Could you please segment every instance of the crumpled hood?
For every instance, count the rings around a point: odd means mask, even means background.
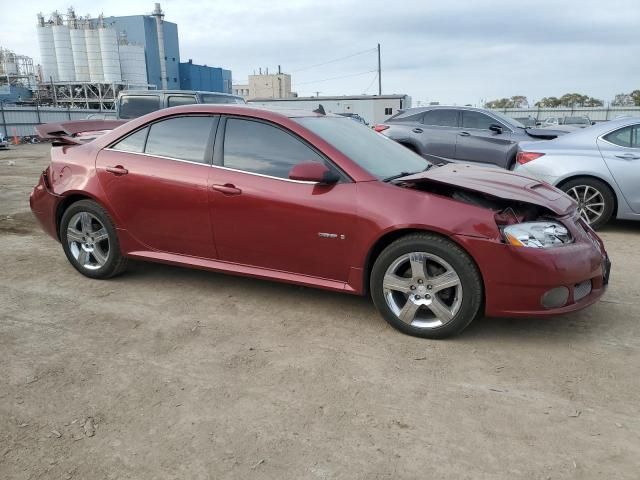
[[[561,191],[544,182],[505,170],[494,168],[479,167],[465,164],[455,164],[451,163],[440,167],[433,167],[426,171],[398,179],[404,183],[414,183],[431,182],[460,187],[471,191],[480,192],[498,198],[538,205],[546,208],[561,216],[569,213],[577,207],[576,202]]]

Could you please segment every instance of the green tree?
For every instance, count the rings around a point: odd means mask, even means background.
[[[633,101],[635,106],[640,106],[640,90],[636,89],[638,90],[635,90],[630,93],[630,97],[631,97]]]
[[[528,107],[528,101],[526,96],[517,95],[509,98],[503,98],[489,101],[484,104],[485,108],[497,109],[512,108],[523,108]]]
[[[620,93],[620,94],[615,95],[614,99],[611,103],[612,106],[632,106],[634,105],[634,101],[631,95],[629,94],[624,93]]]
[[[551,96],[553,97],[545,97],[543,98],[539,101],[535,103],[536,108],[537,107],[557,107],[561,105],[561,101],[557,97]]]

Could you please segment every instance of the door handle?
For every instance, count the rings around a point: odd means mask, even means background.
[[[629,160],[640,159],[640,156],[630,153],[627,153],[619,155],[614,155],[618,158]]]
[[[106,167],[106,171],[115,175],[119,176],[128,174],[128,170],[122,166],[120,165],[116,165],[118,166],[108,166]]]
[[[411,132],[418,133],[423,133],[423,130],[420,128],[415,128],[411,130],[413,131]]]
[[[242,190],[236,187],[232,184],[228,183],[223,185],[217,184],[213,184],[211,185],[211,189],[222,193],[226,195],[238,195],[242,193]]]
[[[461,132],[457,135],[462,136],[470,136],[470,133],[468,132],[463,132],[465,131]]]

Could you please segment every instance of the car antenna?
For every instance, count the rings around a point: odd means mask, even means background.
[[[322,115],[326,115],[326,113],[324,107],[323,108],[322,104],[319,104],[317,109],[313,110],[313,113],[317,113]]]

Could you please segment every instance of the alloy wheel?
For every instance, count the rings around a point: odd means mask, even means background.
[[[385,301],[393,313],[403,322],[416,328],[437,328],[451,321],[459,311],[462,303],[462,284],[459,276],[450,264],[438,256],[423,252],[411,252],[403,255],[396,259],[386,270],[383,280],[383,288]]]
[[[109,237],[107,230],[97,217],[88,212],[77,212],[70,220],[67,227],[66,236],[70,252],[77,262],[84,268],[91,270],[97,270],[104,266],[108,259],[110,250]]]
[[[598,221],[602,216],[605,210],[605,203],[602,193],[594,187],[587,185],[576,185],[568,190],[566,193],[574,199],[578,204],[578,210],[580,215],[588,224],[592,224]]]

